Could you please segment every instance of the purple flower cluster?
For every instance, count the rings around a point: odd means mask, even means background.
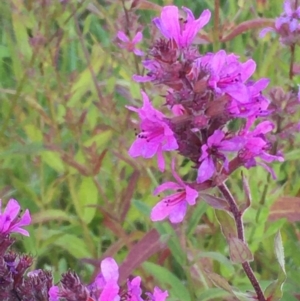
[[[200,54],[193,42],[199,30],[209,22],[210,12],[206,9],[197,20],[188,8],[183,8],[187,16],[185,20],[180,19],[177,6],[165,6],[162,11],[160,18],[154,18],[153,22],[164,38],[157,40],[149,51],[150,58],[143,61],[144,68],[148,71],[146,75],[134,75],[133,79],[138,82],[149,82],[165,85],[167,89],[164,105],[170,111],[165,114],[154,108],[145,92],[142,93],[144,103],[142,108],[127,107],[131,110],[137,112],[140,120],[140,130],[128,153],[133,157],[141,156],[145,158],[150,158],[157,154],[159,170],[163,171],[165,166],[162,152],[175,150],[180,154],[191,161],[198,170],[198,174],[195,183],[184,183],[175,172],[176,167],[172,166],[173,175],[178,183],[170,182],[164,183],[155,190],[155,194],[168,189],[177,191],[158,203],[152,210],[151,217],[152,221],[161,220],[167,217],[174,223],[182,221],[186,211],[186,204],[194,205],[198,196],[198,191],[194,188],[207,181],[212,181],[212,185],[219,175],[228,176],[236,169],[242,166],[248,168],[258,165],[263,166],[275,177],[271,168],[266,164],[275,160],[283,162],[283,158],[280,154],[270,155],[271,144],[268,140],[267,134],[275,128],[271,122],[266,121],[256,124],[257,118],[269,116],[272,111],[268,109],[270,101],[262,93],[269,83],[269,79],[263,78],[256,81],[250,79],[255,71],[256,65],[252,58],[242,63],[238,56],[232,53],[228,54],[223,50],[213,53]],[[230,130],[234,128],[232,124],[238,125],[238,130]]]
[[[26,300],[35,301],[41,300],[58,301],[62,300],[69,301],[134,301],[165,301],[168,296],[168,292],[155,287],[153,293],[143,293],[141,286],[141,277],[136,277],[130,281],[128,279],[126,288],[120,288],[118,284],[119,273],[117,264],[113,258],[106,258],[101,263],[101,272],[90,286],[82,284],[76,273],[69,271],[63,275],[59,286],[53,285],[53,279],[51,271],[38,270],[32,271],[26,274],[27,269],[33,264],[33,257],[26,255],[20,255],[9,250],[15,240],[10,237],[10,233],[16,232],[29,237],[28,231],[24,230],[22,227],[29,225],[31,221],[30,213],[27,209],[23,215],[19,217],[20,205],[16,200],[10,199],[4,211],[1,210],[1,200],[0,204],[0,301]],[[142,293],[146,298],[142,297]]]
[[[270,27],[264,28],[260,33],[260,37],[264,37],[268,32],[275,32],[280,35],[280,42],[285,45],[292,45],[300,42],[300,37],[300,6],[297,8],[297,1],[285,0],[283,6],[284,12],[276,19],[274,28]]]
[[[146,299],[142,298],[141,279],[139,276],[127,281],[127,288],[121,290],[118,284],[119,273],[117,264],[114,259],[108,257],[101,262],[101,272],[92,284],[88,286],[81,284],[79,279],[76,274],[68,272],[63,277],[60,288],[57,286],[52,286],[49,292],[50,301],[68,300],[87,301],[132,301],[134,300],[141,301],[145,300],[150,301],[165,301],[168,295],[167,291],[163,292],[157,287],[154,288],[153,294],[149,293],[145,293]]]

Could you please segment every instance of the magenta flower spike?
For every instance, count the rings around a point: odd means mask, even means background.
[[[172,160],[172,172],[174,179],[178,182],[166,182],[157,187],[154,191],[154,196],[166,190],[173,190],[176,192],[162,199],[158,204],[154,206],[151,212],[151,221],[159,221],[164,219],[169,216],[169,220],[173,223],[178,223],[182,221],[186,213],[187,204],[194,205],[198,196],[198,191],[194,190],[187,184],[183,182],[175,170],[175,160]]]
[[[20,217],[18,216],[21,207],[17,201],[13,199],[10,199],[3,213],[2,212],[2,203],[0,199],[0,233],[4,234],[8,234],[12,232],[20,233],[21,234],[25,236],[29,236],[29,234],[27,230],[22,229],[22,227],[27,226],[30,224],[31,220],[30,214],[28,209],[25,210],[24,214]]]
[[[234,137],[230,139],[225,139],[225,133],[220,130],[216,130],[208,139],[206,144],[202,145],[201,150],[201,157],[199,158],[200,164],[198,171],[197,182],[202,183],[212,177],[216,171],[215,160],[219,159],[223,161],[223,166],[227,171],[229,163],[227,156],[222,152],[236,152],[240,150],[244,144],[246,140],[241,137]]]
[[[162,10],[160,18],[158,17],[154,18],[153,22],[157,27],[165,38],[174,40],[179,48],[184,48],[190,45],[201,28],[203,28],[208,22],[211,16],[210,10],[204,10],[199,18],[196,20],[191,10],[185,7],[181,8],[187,13],[187,17],[185,22],[180,22],[180,18],[178,8],[175,6],[165,6]]]
[[[158,162],[158,166],[161,171],[164,171],[165,163],[163,155],[163,151],[170,151],[178,149],[178,145],[173,132],[166,122],[166,118],[164,114],[154,108],[149,100],[148,96],[142,91],[143,102],[143,106],[139,109],[131,106],[127,106],[128,109],[138,113],[139,117],[141,121],[140,125],[141,131],[132,145],[129,150],[129,155],[133,157],[141,156],[145,158],[151,158],[157,154]]]
[[[140,50],[136,48],[136,44],[140,42],[143,38],[143,34],[141,32],[137,32],[134,38],[131,41],[129,38],[124,32],[120,31],[117,33],[117,37],[123,42],[121,43],[119,43],[119,47],[127,50],[128,52],[132,52],[138,56],[142,56],[144,55],[143,51]]]

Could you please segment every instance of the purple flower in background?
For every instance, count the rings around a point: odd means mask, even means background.
[[[248,131],[249,126],[246,126],[244,130],[240,132],[240,136],[245,138],[246,142],[244,146],[239,153],[239,158],[243,161],[246,168],[250,168],[257,165],[264,167],[267,171],[271,173],[272,177],[275,179],[276,177],[273,170],[267,165],[261,162],[257,163],[255,158],[260,158],[268,163],[272,162],[276,160],[282,162],[285,160],[281,155],[272,155],[266,152],[270,149],[270,145],[266,139],[265,134],[273,130],[275,125],[269,121],[264,121],[257,125],[255,129],[252,132]]]
[[[201,150],[202,151],[201,156],[199,159],[200,165],[198,169],[198,173],[197,182],[202,183],[212,177],[216,171],[215,160],[218,159],[223,161],[223,166],[227,171],[229,163],[227,156],[222,153],[225,152],[232,152],[239,151],[243,146],[246,140],[241,137],[234,137],[230,139],[225,139],[225,133],[220,130],[216,130],[208,139],[206,144],[202,145]]]
[[[279,30],[283,24],[288,24],[290,32],[293,32],[297,30],[299,26],[300,12],[300,7],[296,8],[292,8],[291,2],[288,0],[287,0],[284,2],[283,9],[284,7],[284,12],[281,16],[276,19],[275,24],[275,28]]]
[[[30,236],[27,230],[22,229],[22,227],[29,225],[31,221],[30,213],[29,212],[27,208],[24,213],[21,217],[19,216],[18,216],[21,207],[17,201],[13,199],[10,199],[3,213],[2,210],[2,203],[0,199],[0,233],[5,234],[11,233],[12,232],[16,232],[22,234],[26,236]]]
[[[127,106],[127,108],[138,113],[139,117],[141,121],[140,125],[141,131],[132,145],[129,150],[129,155],[133,157],[141,156],[145,158],[152,158],[156,153],[158,158],[158,166],[161,171],[163,171],[165,167],[165,163],[163,155],[163,151],[170,151],[178,149],[178,145],[173,132],[166,122],[166,117],[159,111],[153,108],[146,93],[142,92],[143,104],[142,108],[138,109],[131,106]]]
[[[209,10],[204,10],[199,18],[196,20],[191,10],[185,7],[181,8],[186,12],[187,16],[186,20],[182,22],[180,21],[181,19],[179,15],[178,8],[175,6],[165,6],[162,10],[160,18],[158,17],[154,18],[153,22],[157,27],[165,38],[175,40],[178,48],[183,48],[189,46],[192,42],[199,30],[207,24],[210,18],[211,14]]]
[[[295,7],[294,3],[288,0],[285,0],[283,7],[284,11],[280,17],[276,18],[275,23],[275,28],[269,27],[265,28],[260,32],[259,37],[262,38],[269,32],[275,32],[280,35],[280,42],[285,45],[291,45],[299,42],[299,33],[300,25],[299,27],[300,15],[300,7]]]
[[[186,213],[187,204],[194,205],[198,196],[198,191],[192,189],[189,185],[184,183],[176,172],[175,169],[175,160],[172,161],[172,172],[173,176],[177,182],[168,182],[164,183],[156,188],[154,192],[154,196],[166,190],[173,190],[176,192],[164,198],[152,209],[151,214],[151,221],[157,221],[162,220],[169,216],[170,221],[173,223],[178,223],[182,221]]]
[[[143,56],[144,54],[142,51],[136,48],[136,44],[140,42],[142,40],[143,36],[141,32],[137,32],[135,36],[131,41],[124,32],[120,31],[119,31],[117,35],[117,37],[124,43],[119,43],[119,46],[124,49],[125,49],[129,52],[132,52],[139,56]]]

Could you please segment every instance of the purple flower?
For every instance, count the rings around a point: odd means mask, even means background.
[[[138,43],[142,40],[143,36],[141,32],[137,32],[135,36],[132,40],[131,42],[124,32],[120,31],[119,31],[117,35],[117,37],[124,43],[119,43],[119,46],[124,49],[125,49],[130,52],[132,52],[139,56],[143,56],[144,54],[142,51],[136,48],[136,44]]]
[[[216,171],[216,165],[215,160],[223,160],[223,166],[227,171],[229,163],[227,156],[222,153],[227,152],[239,151],[243,147],[245,140],[241,137],[234,137],[230,139],[225,139],[225,133],[220,130],[216,130],[208,139],[206,144],[202,145],[201,149],[202,153],[199,159],[200,165],[198,169],[198,173],[197,182],[202,183],[212,177]]]
[[[59,287],[57,286],[52,286],[49,291],[48,293],[49,297],[49,301],[59,301]]]
[[[198,191],[192,189],[189,185],[184,183],[179,176],[175,171],[175,160],[172,161],[172,172],[173,176],[177,182],[168,182],[164,183],[156,188],[154,192],[154,196],[168,189],[177,191],[175,193],[168,196],[164,198],[152,209],[151,214],[151,221],[157,221],[162,220],[169,216],[170,221],[173,223],[178,223],[182,221],[186,213],[187,204],[194,205],[198,196]]]
[[[127,296],[130,296],[128,300],[131,301],[143,301],[142,297],[141,299],[142,290],[140,286],[141,284],[141,279],[139,276],[134,278],[130,281],[131,280],[127,280],[127,286],[128,290],[126,293]],[[122,295],[123,298],[122,301],[124,298]],[[126,298],[125,300],[127,300]]]
[[[234,99],[240,102],[247,102],[249,98],[248,90],[245,84],[246,80],[248,80],[254,72],[256,68],[256,65],[254,61],[250,59],[244,63],[238,62],[238,56],[231,54],[228,55],[224,50],[220,50],[212,57],[210,53],[207,60],[204,55],[202,59],[204,66],[208,60],[208,62],[206,66],[210,71],[211,74],[208,82],[210,87],[220,94],[226,93]]]
[[[295,44],[299,42],[299,33],[300,25],[299,27],[300,13],[300,7],[293,7],[291,1],[287,0],[283,4],[284,11],[280,17],[276,18],[275,23],[275,28],[269,27],[265,28],[260,32],[259,36],[260,38],[264,37],[267,33],[271,32],[275,32],[280,35],[280,42],[285,45],[290,45]]]
[[[260,165],[266,169],[272,176],[275,180],[276,177],[273,170],[267,165],[261,162],[257,163],[255,158],[259,157],[260,158],[268,163],[272,162],[276,160],[282,162],[285,160],[281,155],[271,155],[266,151],[270,149],[270,145],[266,139],[265,134],[273,130],[275,125],[269,121],[264,121],[257,125],[255,129],[252,132],[248,131],[249,126],[247,126],[240,132],[240,136],[245,138],[246,142],[244,146],[239,153],[239,158],[243,161],[246,168],[250,168],[257,165]]]
[[[118,296],[119,290],[118,282],[119,274],[119,269],[117,264],[113,258],[108,257],[101,262],[101,272],[96,278],[94,284],[94,286],[101,290],[99,301],[119,301],[120,299],[119,294]]]
[[[158,82],[163,78],[164,72],[159,62],[158,62],[154,60],[148,59],[149,60],[145,60],[142,62],[144,67],[150,71],[145,76],[139,75],[133,75],[132,79],[137,82],[143,82],[156,81]]]
[[[23,217],[18,216],[20,210],[20,206],[18,202],[14,199],[10,199],[3,213],[2,212],[2,203],[0,199],[0,233],[5,234],[11,233],[12,232],[16,232],[22,234],[26,236],[30,236],[29,235],[28,231],[21,228],[21,227],[29,225],[31,221],[30,213],[29,212],[27,208],[22,216]]]
[[[129,151],[130,156],[135,157],[141,156],[145,158],[152,158],[156,153],[158,158],[158,166],[161,171],[163,171],[165,167],[165,163],[163,155],[163,151],[170,151],[178,149],[178,145],[173,132],[166,122],[166,117],[162,113],[155,109],[153,107],[149,100],[148,96],[142,90],[143,104],[142,108],[138,109],[134,107],[127,106],[127,108],[138,113],[139,117],[141,120],[140,126],[141,130],[136,139],[130,148]]]
[[[270,80],[266,78],[262,78],[256,82],[248,82],[247,85],[248,90],[249,98],[248,102],[240,102],[233,99],[231,103],[227,108],[231,115],[235,117],[243,118],[247,118],[247,124],[252,124],[255,119],[260,116],[267,116],[272,112],[267,109],[269,105],[270,101],[262,95],[262,91],[266,88]]]
[[[168,292],[166,291],[164,291],[164,292],[157,287],[155,287],[154,290],[153,294],[148,293],[147,296],[149,297],[150,301],[165,301],[168,296]]]
[[[183,48],[189,46],[192,42],[199,30],[207,24],[210,18],[211,14],[209,10],[204,10],[199,18],[196,20],[191,10],[185,7],[181,7],[187,13],[187,18],[185,22],[180,22],[180,18],[177,6],[165,6],[162,10],[160,18],[157,17],[153,19],[153,22],[157,27],[165,38],[174,40],[179,48]]]
[[[284,2],[283,9],[284,7],[284,12],[281,16],[276,19],[275,23],[275,27],[278,31],[280,29],[283,24],[288,24],[290,32],[293,32],[297,30],[299,26],[300,12],[300,7],[299,7],[296,9],[292,9],[291,2],[288,0],[287,0]]]

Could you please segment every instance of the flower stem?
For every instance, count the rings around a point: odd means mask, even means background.
[[[234,198],[229,190],[225,182],[218,186],[218,187],[221,192],[228,203],[230,208],[230,210],[233,215],[236,225],[238,237],[241,240],[245,243],[244,230],[242,219],[242,214],[238,207],[238,206]],[[254,273],[249,263],[250,262],[243,262],[242,266],[256,293],[258,301],[266,301],[263,292],[257,279],[256,278]]]

